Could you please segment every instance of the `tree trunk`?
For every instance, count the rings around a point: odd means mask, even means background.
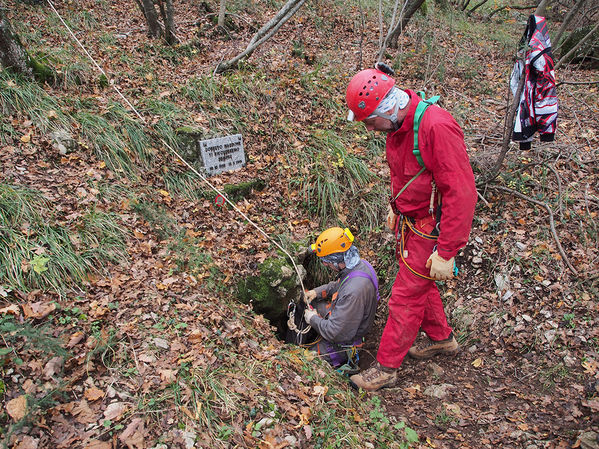
[[[171,45],[175,43],[177,39],[175,32],[174,13],[174,8],[172,0],[165,0],[166,5],[165,24],[165,37],[168,44]]]
[[[404,13],[396,27],[391,32],[387,41],[392,48],[397,48],[398,42],[399,37],[408,24],[411,18],[416,12],[421,7],[425,0],[407,0],[407,2]]]
[[[15,72],[29,76],[33,74],[30,58],[17,36],[11,31],[9,22],[4,16],[1,7],[0,10],[0,63],[3,67],[8,68]]]
[[[152,37],[159,37],[161,34],[161,29],[160,25],[158,21],[158,16],[156,10],[154,6],[153,0],[142,0],[143,11],[146,21],[148,25],[148,34]]]
[[[220,0],[219,14],[218,17],[218,26],[222,28],[226,27],[225,26],[225,20],[226,4],[226,0]]]
[[[273,36],[284,23],[286,23],[305,2],[307,0],[289,0],[274,17],[265,24],[253,37],[244,51],[230,60],[219,64],[216,69],[216,73],[221,73],[236,66],[241,59],[252,54],[255,49]]]
[[[560,46],[560,41],[563,34],[574,16],[576,12],[580,11],[581,7],[585,0],[578,0],[572,9],[568,13],[565,18],[562,24],[553,41],[553,48],[557,50]]]

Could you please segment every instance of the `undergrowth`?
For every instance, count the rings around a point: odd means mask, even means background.
[[[7,286],[26,292],[38,288],[64,292],[69,288],[86,283],[88,273],[101,269],[107,262],[115,262],[125,258],[124,230],[116,223],[114,215],[92,209],[83,214],[80,219],[67,226],[57,224],[56,220],[48,211],[52,208],[39,192],[25,187],[0,183],[0,277]]]

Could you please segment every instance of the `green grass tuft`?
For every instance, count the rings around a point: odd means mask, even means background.
[[[48,212],[51,208],[39,192],[24,187],[7,185],[2,183],[0,187],[0,281],[11,288],[27,292],[37,288],[63,292],[72,287],[83,285],[86,281],[88,273],[96,271],[108,261],[118,261],[126,256],[123,231],[112,215],[98,211],[90,211],[70,227],[59,226]]]

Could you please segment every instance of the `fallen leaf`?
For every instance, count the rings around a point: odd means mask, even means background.
[[[319,396],[327,394],[328,388],[327,386],[317,385],[313,387],[313,390],[314,394]]]
[[[478,368],[482,366],[483,365],[483,361],[482,358],[478,358],[472,362],[472,365],[476,368]]]
[[[84,333],[80,331],[76,331],[78,332],[73,333],[70,338],[68,343],[67,344],[67,348],[72,348],[80,342],[84,337]]]
[[[104,417],[109,420],[119,420],[125,412],[127,408],[126,404],[121,402],[117,402],[109,404],[104,412]]]
[[[86,400],[80,400],[75,406],[72,410],[71,414],[74,416],[76,421],[81,424],[88,424],[96,422],[99,418],[90,408]]]
[[[31,318],[37,319],[41,319],[47,316],[51,313],[56,309],[56,304],[53,302],[35,302],[37,303],[26,304],[22,304],[23,313],[26,319]]]
[[[18,397],[9,401],[6,405],[6,410],[8,414],[15,422],[20,420],[26,416],[27,412],[27,400],[25,394]]]
[[[39,443],[39,439],[37,439],[27,435],[26,435],[22,437],[22,440],[13,446],[13,449],[38,449]]]
[[[27,135],[23,135],[20,139],[23,143],[27,143],[31,141],[31,135],[29,134],[25,134]]]
[[[112,449],[112,446],[111,442],[102,441],[93,439],[95,440],[93,440],[89,441],[85,447],[84,445],[84,449]]]
[[[589,408],[595,412],[595,413],[599,413],[599,399],[593,399],[591,400],[584,400],[581,402],[583,406]]]
[[[593,360],[588,360],[583,362],[582,361],[582,366],[585,370],[584,372],[591,375],[592,376],[596,375],[595,374],[599,369],[599,364],[597,361]]]
[[[309,440],[311,439],[312,435],[313,434],[312,429],[310,425],[305,425],[303,428],[304,431],[306,436],[306,439]]]
[[[101,398],[104,396],[104,391],[96,387],[93,387],[86,389],[84,393],[84,397],[89,401],[92,402]]]
[[[171,383],[176,381],[177,370],[163,369],[159,369],[158,372],[162,381],[165,382]]]
[[[55,357],[46,363],[43,370],[45,379],[50,379],[56,374],[60,372],[62,368],[64,360],[62,357]]]
[[[145,449],[144,438],[144,424],[142,418],[134,418],[131,422],[121,434],[118,439],[123,443],[130,449]]]
[[[18,306],[16,304],[12,304],[8,306],[3,308],[0,308],[0,314],[5,314],[20,315],[20,311]]]

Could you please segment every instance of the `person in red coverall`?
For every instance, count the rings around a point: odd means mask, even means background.
[[[394,384],[398,376],[398,369],[407,354],[415,358],[428,358],[436,354],[454,354],[459,348],[448,323],[435,281],[453,279],[455,267],[454,256],[468,242],[477,196],[474,179],[461,128],[448,112],[435,105],[429,106],[422,116],[418,130],[418,144],[424,168],[420,164],[414,151],[414,118],[417,106],[421,100],[414,91],[397,88],[392,70],[384,64],[377,64],[377,68],[364,70],[353,77],[347,88],[346,99],[350,111],[348,121],[363,121],[368,130],[387,132],[386,155],[390,170],[392,192],[387,224],[397,237],[397,256],[400,267],[389,299],[389,315],[381,339],[375,364],[366,370],[349,378],[355,386],[371,391]],[[422,347],[413,346],[420,328],[427,334],[429,341]]]

